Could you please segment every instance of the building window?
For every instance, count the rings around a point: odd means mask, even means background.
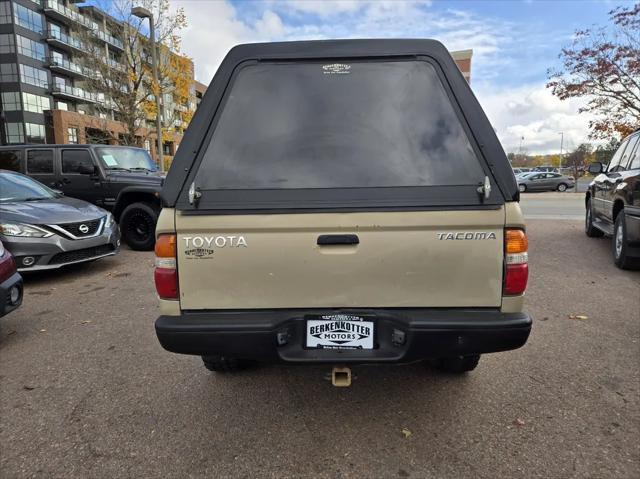
[[[41,61],[45,61],[45,48],[43,44],[42,44],[20,35],[16,35],[17,43],[17,47],[18,53]]]
[[[68,104],[65,102],[57,101],[56,104],[56,109],[66,111],[68,111]]]
[[[17,67],[15,63],[6,63],[4,64],[0,64],[0,82],[18,82]]]
[[[173,144],[172,142],[167,142],[169,143],[163,143],[163,155],[170,156],[172,156],[172,152]]]
[[[14,13],[15,23],[23,27],[33,31],[41,34],[43,33],[42,16],[38,13],[23,6],[14,2]]]
[[[27,173],[34,174],[50,174],[54,172],[53,159],[53,150],[29,150],[27,154]]]
[[[150,140],[146,139],[144,142],[144,148],[147,152],[151,153],[151,144]]]
[[[57,24],[50,21],[48,23],[49,32],[52,33],[54,38],[61,38],[61,35],[66,35],[66,33],[63,27]]]
[[[46,110],[50,110],[51,106],[50,99],[47,97],[37,95],[23,92],[22,94],[23,104],[24,110],[32,112],[42,114]]]
[[[78,128],[72,127],[67,128],[68,140],[67,142],[70,144],[78,144]]]
[[[45,139],[45,129],[44,125],[40,124],[29,123],[25,123],[25,135],[27,143],[44,143]]]
[[[7,143],[11,144],[24,143],[24,132],[22,123],[5,123],[5,130]]]
[[[65,89],[65,88],[67,85],[67,79],[62,77],[54,76],[53,79],[56,86],[62,88],[60,89]]]
[[[17,111],[22,110],[20,99],[20,92],[3,92],[1,97],[2,101],[2,106],[3,110],[8,111]]]
[[[82,149],[77,149],[73,150],[62,150],[62,173],[81,173],[81,169],[93,168],[94,166],[89,151]]]
[[[0,54],[15,53],[15,47],[14,38],[12,34],[0,34]]]
[[[25,83],[44,88],[48,88],[49,86],[48,76],[46,71],[41,69],[26,65],[20,64],[20,78],[23,83]]]
[[[0,2],[0,24],[7,24],[12,23],[11,20],[11,15],[10,6],[9,2]]]

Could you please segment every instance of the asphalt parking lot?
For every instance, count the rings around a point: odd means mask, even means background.
[[[205,370],[199,358],[168,354],[158,345],[152,325],[157,313],[152,278],[153,254],[124,250],[116,257],[26,279],[26,297],[24,307],[0,320],[0,473],[1,477],[84,478],[142,477],[272,477],[553,478],[636,478],[640,467],[640,272],[626,272],[614,268],[607,239],[588,239],[579,220],[553,220],[557,213],[549,212],[549,219],[529,220],[531,274],[526,304],[535,319],[529,344],[517,351],[484,356],[477,370],[464,377],[447,376],[418,364],[399,367],[359,367],[352,388],[334,389],[323,377],[328,368],[265,366],[234,376],[217,376]],[[578,313],[588,319],[569,319]]]
[[[583,221],[585,214],[585,194],[569,192],[564,193],[554,192],[526,193],[521,194],[521,207],[523,212],[528,220],[540,219],[555,220],[574,220]]]

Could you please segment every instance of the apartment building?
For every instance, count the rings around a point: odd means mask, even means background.
[[[0,0],[0,135],[2,144],[46,143],[118,143],[119,136],[125,134],[125,127],[119,120],[118,110],[101,91],[96,91],[90,80],[95,73],[90,64],[95,58],[96,44],[101,52],[101,60],[112,68],[125,68],[123,60],[126,51],[121,36],[127,25],[94,6],[68,0]],[[178,104],[170,93],[162,96],[164,127],[171,127],[165,135],[164,155],[172,157],[186,127],[185,115],[175,113],[194,112],[197,105],[193,63],[185,59],[187,66],[182,74],[189,76],[191,83],[189,96]],[[155,158],[155,119],[150,117],[139,128],[140,144],[150,150]],[[92,55],[89,59],[89,41]]]
[[[468,50],[452,51],[451,53],[452,57],[463,74],[467,82],[471,83],[471,62],[473,54],[473,49],[466,49]]]

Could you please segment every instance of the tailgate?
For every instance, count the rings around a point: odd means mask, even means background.
[[[502,293],[504,207],[483,210],[241,215],[191,215],[176,211],[176,228],[178,232],[178,262],[181,309],[186,310],[219,309],[327,308],[353,307],[374,308],[409,307],[500,307]],[[357,235],[358,244],[318,245],[320,235]]]

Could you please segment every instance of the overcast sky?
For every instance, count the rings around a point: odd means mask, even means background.
[[[489,117],[506,151],[518,151],[522,137],[523,150],[531,154],[559,152],[560,132],[564,131],[565,151],[587,140],[589,117],[577,113],[580,103],[576,101],[558,101],[545,87],[547,68],[557,66],[559,50],[569,43],[575,30],[608,22],[607,12],[623,1],[555,1],[551,0],[475,1],[425,1],[289,0],[241,1],[173,0],[174,5],[184,7],[190,25],[183,32],[183,52],[193,58],[196,68],[196,78],[207,85],[225,54],[234,45],[251,42],[311,39],[358,38],[434,38],[442,41],[449,50],[473,49],[472,72],[472,87]]]

